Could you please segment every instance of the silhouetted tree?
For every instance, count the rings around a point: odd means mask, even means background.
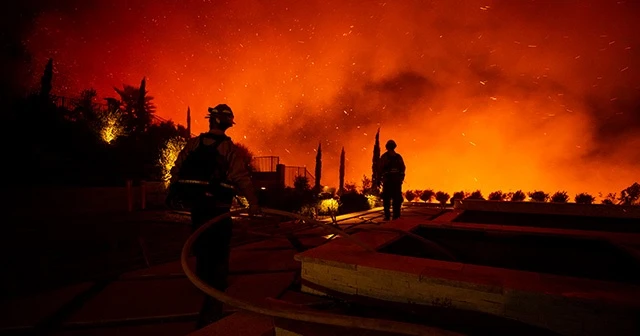
[[[483,196],[481,191],[479,190],[477,190],[473,192],[468,196],[467,195],[466,199],[479,200],[485,200],[485,198]]]
[[[511,199],[509,200],[516,202],[521,202],[525,200],[526,199],[526,195],[522,190],[518,190],[511,195]]]
[[[534,202],[546,202],[549,198],[549,194],[545,193],[542,191],[532,191],[534,192],[529,192],[528,195]]]
[[[450,200],[451,205],[452,204],[455,204],[455,200],[462,200],[464,199],[469,195],[463,191],[458,191],[460,192],[454,192]]]
[[[339,187],[338,194],[342,194],[344,191],[345,165],[345,153],[344,148],[343,146],[340,157],[339,176]]]
[[[636,182],[630,186],[621,191],[621,194],[619,200],[621,205],[632,205],[637,204],[640,199],[640,184]]]
[[[314,190],[317,194],[320,192],[322,188],[321,184],[322,164],[322,154],[321,143],[319,143],[317,150],[316,156],[315,169],[315,181]]]
[[[98,108],[96,105],[96,100],[97,94],[96,90],[91,88],[92,89],[85,89],[80,93],[80,97],[76,103],[74,108],[70,116],[70,119],[76,121],[86,122],[88,127],[96,129],[99,125],[97,124],[98,118]]]
[[[362,193],[365,194],[372,194],[372,181],[367,175],[363,175],[362,181]]]
[[[451,196],[447,193],[442,191],[439,191],[435,193],[435,199],[443,206],[446,204],[450,197]]]
[[[435,193],[433,190],[429,189],[423,191],[422,192],[419,197],[422,201],[427,202],[431,202],[431,200],[435,197]]]
[[[189,105],[188,107],[186,119],[187,123],[186,131],[187,133],[186,137],[187,139],[191,138],[191,113]]]
[[[311,190],[310,182],[308,177],[304,175],[299,175],[295,177],[294,182],[294,189],[297,191],[306,191]]]
[[[380,128],[379,127],[376,133],[373,151],[372,166],[372,183],[375,190],[379,189],[381,183],[380,179],[379,168],[379,162],[381,154],[379,139]]]
[[[495,201],[504,201],[507,195],[501,191],[493,191],[495,192],[491,192],[488,196],[488,200]]]
[[[566,191],[558,191],[551,196],[551,202],[556,203],[567,203],[569,199],[569,197]]]
[[[407,190],[404,194],[405,199],[407,199],[407,201],[412,202],[416,197],[416,196],[415,192],[411,190]]]
[[[351,182],[345,182],[344,187],[344,193],[357,193],[357,187],[355,183]]]
[[[603,204],[610,205],[614,205],[616,202],[617,197],[617,193],[608,193],[606,197],[605,196],[601,202]]]
[[[147,95],[146,86],[146,81],[143,77],[140,87],[136,87],[129,85],[123,85],[123,89],[114,88],[120,97],[119,107],[123,112],[128,133],[140,133],[145,131],[151,124],[155,110],[155,106],[152,101],[153,97]]]
[[[43,76],[41,78],[40,99],[44,102],[48,102],[50,98],[52,88],[53,70],[53,60],[51,57],[47,62]]]
[[[255,172],[256,170],[254,159],[255,157],[252,151],[245,145],[241,143],[235,143],[236,149],[236,155],[237,155],[242,158],[245,163],[247,170],[251,173]]]
[[[595,201],[595,197],[587,193],[580,193],[575,196],[575,202],[579,204],[591,204]]]

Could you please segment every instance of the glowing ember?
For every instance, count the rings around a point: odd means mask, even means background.
[[[107,143],[112,143],[115,139],[124,134],[124,127],[122,123],[120,113],[117,111],[113,112],[104,112],[101,121],[100,137]]]
[[[186,140],[179,137],[175,137],[168,140],[165,145],[160,155],[159,164],[162,170],[162,177],[163,181],[169,181],[171,177],[170,172],[174,165],[179,153],[186,144]]]
[[[244,143],[259,155],[278,155],[285,164],[313,166],[318,140],[323,142],[323,184],[337,186],[340,149],[344,146],[347,154],[346,180],[356,180],[371,172],[372,135],[381,126],[381,144],[393,137],[407,165],[406,189],[463,190],[535,190],[604,193],[622,190],[640,176],[638,149],[640,142],[640,119],[635,109],[640,101],[640,58],[638,52],[640,26],[638,1],[495,1],[480,3],[473,1],[388,1],[368,3],[338,0],[278,1],[239,0],[222,2],[153,0],[121,1],[48,2],[46,7],[17,17],[13,34],[31,57],[32,86],[37,86],[48,56],[55,58],[56,70],[53,93],[70,97],[91,86],[101,97],[112,95],[114,86],[137,83],[145,76],[159,116],[181,122],[188,105],[192,108],[192,132],[206,131],[205,108],[224,102],[233,107],[237,124],[229,133],[235,140],[247,136]]]

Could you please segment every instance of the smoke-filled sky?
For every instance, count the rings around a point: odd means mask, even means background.
[[[102,97],[116,95],[113,86],[138,85],[143,76],[147,76],[147,87],[157,106],[158,115],[184,124],[187,106],[191,106],[194,132],[206,131],[206,107],[225,102],[234,109],[237,124],[228,134],[260,155],[278,155],[286,165],[307,165],[312,173],[316,146],[323,143],[323,184],[337,185],[340,148],[345,147],[347,162],[346,181],[360,182],[363,174],[370,174],[374,134],[380,126],[382,147],[389,138],[395,139],[408,167],[405,189],[468,190],[534,190],[580,192],[618,192],[640,178],[640,7],[639,1],[531,0],[436,1],[256,0],[218,1],[126,0],[75,1],[38,6],[26,0],[28,12],[19,30],[32,64],[31,84],[36,85],[47,58],[55,58],[54,94],[77,95],[82,89],[94,87]]]

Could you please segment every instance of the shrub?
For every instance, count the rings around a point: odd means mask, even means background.
[[[613,205],[616,204],[617,197],[617,193],[610,193],[600,202],[603,204],[609,205]]]
[[[563,191],[558,191],[551,196],[551,202],[556,203],[567,203],[569,199],[567,192]]]
[[[473,192],[468,196],[467,195],[466,199],[485,200],[485,199],[483,196],[481,191],[479,190],[477,190]]]
[[[340,197],[340,202],[339,213],[343,214],[361,211],[369,210],[370,206],[369,202],[366,196],[357,192],[344,192]]]
[[[309,203],[311,204],[306,204],[302,206],[299,212],[302,216],[305,216],[311,218],[316,218],[318,214],[319,210],[319,203]]]
[[[528,193],[528,195],[534,202],[546,202],[549,198],[549,194],[545,193],[542,191],[535,191]]]
[[[501,191],[493,191],[495,192],[491,192],[488,197],[488,200],[497,201],[502,201],[506,199],[507,195],[508,194],[505,194]]]
[[[438,202],[444,206],[448,200],[449,200],[450,196],[448,193],[441,191],[439,191],[435,193],[435,198]]]
[[[453,193],[453,196],[451,196],[450,203],[453,204],[455,203],[455,200],[462,200],[466,198],[467,194],[463,191],[461,191]]]
[[[436,193],[432,190],[431,189],[427,189],[422,192],[420,196],[420,199],[425,202],[431,202],[433,198],[434,198]]]
[[[525,194],[522,190],[518,190],[511,195],[511,201],[516,201],[520,202],[525,200],[526,199],[526,195]]]
[[[331,198],[329,199],[325,199],[319,202],[318,207],[318,214],[325,215],[333,216],[338,213],[338,210],[340,205],[338,201],[338,200]]]
[[[581,194],[577,194],[574,199],[576,203],[581,204],[591,204],[595,201],[595,197],[587,193],[579,193]]]
[[[375,208],[378,203],[378,198],[376,195],[370,194],[365,195],[365,196],[367,199],[368,205],[369,203],[369,208]]]
[[[415,192],[411,190],[407,190],[405,193],[404,197],[408,200],[406,201],[412,202],[416,197]]]

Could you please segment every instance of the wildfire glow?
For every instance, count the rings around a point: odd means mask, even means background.
[[[640,38],[639,1],[534,1],[431,1],[409,0],[370,2],[339,0],[240,0],[223,2],[158,0],[120,1],[99,0],[58,7],[53,4],[35,15],[23,40],[33,58],[33,84],[37,85],[47,57],[55,58],[54,94],[73,95],[91,86],[102,96],[114,96],[113,86],[138,83],[144,75],[160,116],[184,123],[187,106],[191,107],[194,133],[206,130],[206,107],[225,102],[234,109],[237,124],[228,134],[247,145],[257,155],[276,155],[286,164],[313,167],[317,144],[322,141],[323,159],[322,184],[337,186],[340,149],[346,148],[346,180],[358,183],[364,173],[370,175],[373,135],[381,127],[381,145],[393,137],[407,165],[406,189],[463,190],[502,191],[533,190],[603,193],[618,192],[640,177],[640,119],[636,110],[640,103]]]
[[[186,140],[179,137],[175,137],[170,139],[166,142],[165,146],[161,152],[159,160],[159,164],[162,170],[162,181],[169,181],[171,178],[171,171],[179,154],[182,149],[186,144]]]

